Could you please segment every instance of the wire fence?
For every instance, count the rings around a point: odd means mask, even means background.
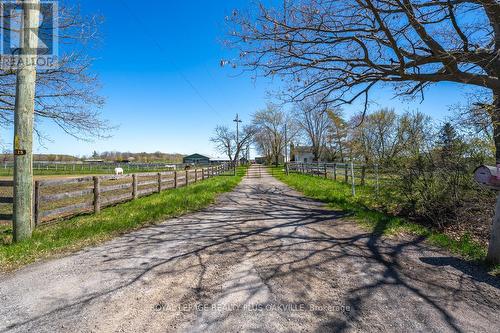
[[[353,195],[356,195],[356,186],[366,186],[373,187],[376,192],[379,192],[382,185],[386,186],[395,184],[396,180],[393,174],[388,170],[383,170],[377,165],[370,165],[351,163],[296,163],[292,162],[285,165],[285,171],[287,174],[292,173],[298,173],[316,176],[337,181],[341,181],[351,185]]]
[[[191,164],[175,163],[130,163],[108,162],[97,163],[89,162],[56,162],[34,161],[33,166],[34,174],[77,174],[100,173],[114,173],[115,168],[122,168],[125,173],[160,171],[170,171],[181,170],[188,166],[192,166]],[[14,165],[12,161],[5,161],[0,164],[0,176],[9,176],[13,175]],[[204,167],[210,165],[201,164],[196,167]]]

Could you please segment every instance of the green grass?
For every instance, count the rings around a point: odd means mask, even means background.
[[[0,270],[11,270],[38,260],[60,254],[74,251],[92,245],[98,244],[124,233],[149,225],[161,222],[168,218],[179,216],[186,213],[202,209],[213,203],[219,194],[230,191],[238,184],[245,173],[246,168],[239,168],[236,176],[224,176],[216,177],[185,187],[166,191],[105,209],[98,215],[89,215],[81,216],[53,225],[38,228],[34,231],[31,239],[16,244],[5,244],[5,240],[10,238],[10,228],[3,227],[0,231],[4,239],[4,244],[0,246]]]
[[[351,213],[355,220],[365,227],[375,233],[388,235],[402,233],[408,233],[425,237],[430,244],[442,247],[471,260],[484,261],[487,252],[484,246],[476,242],[467,234],[456,240],[440,232],[431,229],[424,226],[390,214],[384,205],[386,193],[375,194],[373,188],[356,186],[356,196],[352,197],[351,186],[345,183],[308,175],[296,174],[285,175],[281,168],[273,167],[271,171],[273,176],[300,192],[309,197],[327,203],[331,208]]]
[[[34,169],[33,172],[34,176],[55,176],[59,175],[64,176],[94,175],[107,174],[114,174],[114,167],[112,168],[103,168],[81,169],[77,168],[73,171],[71,168],[63,169],[62,168],[57,170],[53,169]],[[121,168],[123,168],[125,174],[141,173],[156,172],[160,172],[171,171],[170,169],[162,168],[133,168],[129,169],[125,166]],[[13,169],[0,169],[0,177],[13,177]]]

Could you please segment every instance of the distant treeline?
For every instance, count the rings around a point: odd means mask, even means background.
[[[80,161],[81,159],[77,157],[69,155],[55,154],[34,154],[33,156],[33,160],[36,161],[44,161],[65,162],[71,162]],[[0,154],[0,158],[2,162],[9,161],[13,161],[13,154]]]
[[[151,153],[142,152],[140,153],[120,152],[112,151],[99,153],[95,151],[91,156],[83,156],[79,157],[75,156],[60,154],[34,154],[33,159],[37,161],[64,162],[75,162],[89,160],[102,160],[106,162],[120,162],[124,161],[142,163],[168,162],[169,163],[182,163],[182,160],[185,155],[179,154],[171,154],[159,152]],[[4,162],[13,160],[13,154],[0,154],[0,160]]]
[[[145,163],[163,162],[176,163],[182,163],[183,157],[186,155],[178,154],[172,154],[159,152],[149,153],[143,152],[139,153],[108,151],[100,153],[94,151],[91,157],[86,157],[83,159],[101,159],[107,161],[125,161]]]

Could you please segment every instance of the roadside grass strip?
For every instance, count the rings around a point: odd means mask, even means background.
[[[246,167],[239,167],[236,176],[219,176],[185,187],[165,191],[104,209],[97,215],[82,215],[54,224],[40,227],[34,230],[31,239],[18,243],[11,243],[12,233],[10,226],[0,226],[0,270],[9,271],[39,260],[76,251],[88,246],[96,245],[125,233],[150,225],[163,222],[167,219],[203,209],[213,203],[220,194],[231,191],[236,187],[246,173]]]

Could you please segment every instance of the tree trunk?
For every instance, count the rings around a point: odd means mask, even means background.
[[[488,249],[487,260],[494,264],[500,264],[500,191],[497,195],[497,201],[495,211],[495,215],[492,222],[491,231],[490,241]],[[494,95],[494,109],[492,113],[493,126],[494,130],[494,137],[496,153],[496,159],[497,171],[500,167],[500,91],[496,91]]]
[[[316,145],[313,144],[312,153],[313,151],[313,162],[319,162],[320,160],[320,147]]]

